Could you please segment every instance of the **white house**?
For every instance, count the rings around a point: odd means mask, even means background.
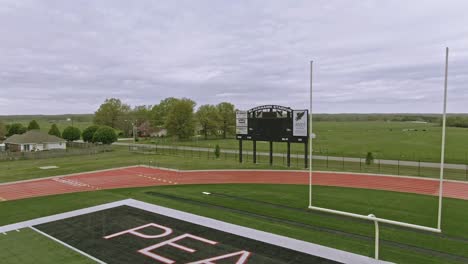
[[[13,152],[23,152],[38,151],[58,149],[66,149],[66,140],[43,132],[39,130],[32,130],[20,135],[14,135],[7,138],[4,142],[6,150]]]

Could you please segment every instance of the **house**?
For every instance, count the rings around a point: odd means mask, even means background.
[[[19,135],[19,134],[8,137],[4,142],[6,151],[14,152],[22,152],[41,151],[45,150],[66,149],[66,140],[46,133],[39,130],[30,130],[23,134]]]
[[[143,137],[165,137],[167,134],[167,130],[163,128],[154,128],[151,126],[149,121],[146,121],[140,125],[137,129],[138,133],[138,136]]]

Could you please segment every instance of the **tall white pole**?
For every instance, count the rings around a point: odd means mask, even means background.
[[[309,116],[309,127],[310,131],[309,136],[309,183],[309,207],[312,206],[312,137],[313,133],[312,128],[312,95],[313,67],[313,61],[311,61],[310,64],[310,95]]]
[[[445,71],[444,92],[443,113],[442,128],[442,132],[441,155],[440,172],[439,185],[439,194],[438,217],[438,229],[441,229],[442,209],[443,188],[444,168],[445,158],[444,160],[445,150],[445,145],[446,123],[446,116],[447,94],[448,71],[448,58],[449,50],[447,46],[446,50]]]

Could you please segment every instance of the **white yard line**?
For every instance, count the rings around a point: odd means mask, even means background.
[[[221,221],[184,212],[131,199],[127,199],[110,203],[50,216],[0,227],[0,233],[28,227],[40,232],[32,226],[68,218],[125,205],[150,212],[159,214],[189,222],[210,228],[255,240],[271,244],[312,255],[325,258],[344,263],[365,263],[363,264],[389,263],[382,261],[376,260],[372,258],[340,250],[311,243],[245,227],[228,223]],[[90,256],[46,234],[43,234],[50,238],[86,256]],[[105,262],[96,259],[100,264]]]
[[[104,262],[82,251],[68,244],[49,235],[33,227],[29,227],[29,228],[42,235],[64,246],[84,256],[89,258],[98,263],[102,264],[106,264],[106,262]]]
[[[19,183],[30,182],[40,180],[50,179],[57,178],[66,177],[75,176],[92,173],[103,172],[116,170],[123,169],[127,169],[131,168],[142,167],[138,165],[133,165],[131,166],[118,167],[114,168],[106,169],[90,171],[76,173],[59,175],[44,177],[17,181],[0,183],[0,187],[2,185],[6,185]]]

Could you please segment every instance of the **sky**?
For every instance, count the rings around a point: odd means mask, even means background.
[[[309,107],[310,61],[313,61],[313,112],[328,113],[438,113],[442,112],[445,58],[445,48],[449,46],[448,112],[468,113],[468,42],[468,1],[406,1],[340,1],[336,0],[292,1],[203,0],[191,1],[141,0],[137,1],[103,0],[90,1],[86,0],[0,0],[0,115],[39,114],[93,113],[106,98],[115,97],[130,105],[153,105],[167,97],[186,97],[195,100],[198,106],[226,101],[232,102],[239,109],[246,109],[265,104],[278,104],[301,110]]]

